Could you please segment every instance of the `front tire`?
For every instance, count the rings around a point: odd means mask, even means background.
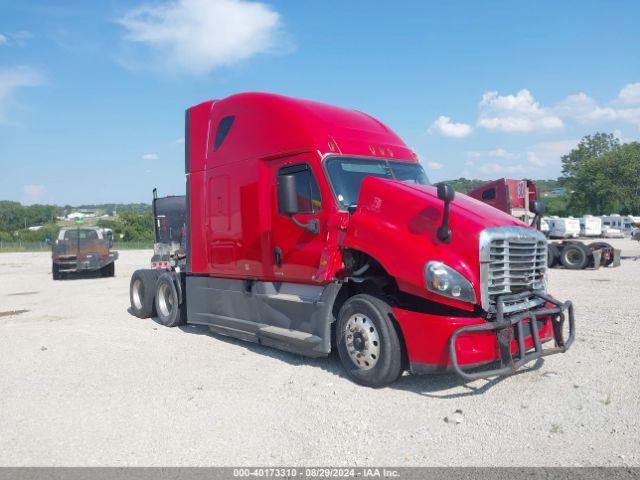
[[[102,277],[114,277],[115,275],[115,264],[116,263],[112,262],[102,267],[100,272]]]
[[[146,269],[141,269],[134,272],[131,279],[130,286],[130,298],[131,310],[134,315],[140,318],[149,318],[156,315],[154,300],[156,288],[156,284],[159,274],[156,270]]]
[[[52,263],[52,274],[53,280],[58,280],[62,279],[62,275],[59,270],[59,265],[55,263]]]
[[[345,302],[340,310],[336,328],[336,342],[341,361],[348,374],[356,383],[375,388],[384,387],[394,382],[402,373],[402,346],[390,315],[391,309],[387,303],[375,297],[365,294],[359,294],[350,298]]]
[[[186,305],[179,302],[179,298],[173,274],[165,273],[158,278],[156,285],[155,302],[155,307],[158,319],[161,324],[168,327],[175,327],[186,323]]]

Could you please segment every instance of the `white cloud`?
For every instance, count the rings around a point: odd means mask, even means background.
[[[516,159],[520,157],[520,155],[515,153],[510,152],[502,148],[498,148],[488,152],[488,156],[493,157],[508,159]]]
[[[9,104],[12,102],[14,91],[19,88],[41,85],[44,81],[44,77],[38,72],[30,67],[22,66],[16,66],[18,67],[0,68],[0,123],[5,123],[8,121],[7,114]]]
[[[485,163],[479,167],[480,172],[486,175],[502,175],[510,173],[516,173],[521,174],[525,172],[526,168],[522,165],[508,165],[496,163]]]
[[[117,22],[126,29],[125,40],[143,44],[154,51],[156,61],[160,63],[162,68],[169,67],[195,74],[207,73],[218,67],[235,63],[261,53],[273,53],[282,47],[282,18],[271,6],[259,2],[243,0],[178,0],[150,5],[144,5],[129,11]]]
[[[612,132],[613,136],[620,141],[621,144],[623,144],[640,141],[639,140],[639,138],[630,137],[626,137],[620,129],[614,129]]]
[[[466,155],[470,158],[476,158],[487,157],[500,158],[510,160],[516,159],[520,158],[521,154],[511,152],[506,150],[502,148],[497,148],[492,150],[486,151],[468,151]]]
[[[31,184],[23,185],[23,190],[22,203],[26,204],[30,204],[37,203],[44,196],[46,192],[46,188],[42,185]]]
[[[463,123],[452,123],[450,117],[445,116],[441,116],[428,128],[428,133],[438,133],[444,136],[458,138],[463,138],[471,134],[473,129],[470,125]]]
[[[560,115],[571,118],[583,123],[590,123],[620,121],[632,124],[640,129],[640,83],[633,83],[627,85],[621,89],[617,97],[612,101],[604,105],[599,105],[598,102],[583,92],[570,95],[556,106],[554,110]]]
[[[544,167],[546,164],[544,160],[540,159],[536,153],[528,150],[527,155],[527,159],[528,163],[535,167]]]
[[[26,45],[27,41],[34,37],[31,32],[24,30],[6,34],[11,39],[12,43],[18,46],[22,46]]]
[[[141,158],[144,160],[153,161],[158,160],[159,158],[158,154],[154,153],[146,153],[148,154],[143,154]]]
[[[613,103],[617,105],[628,106],[640,106],[640,82],[636,82],[638,83],[629,84],[622,88],[618,96]]]
[[[5,45],[22,46],[26,45],[27,41],[33,37],[30,31],[22,30],[15,32],[5,32],[4,34],[0,34],[0,46]]]
[[[560,175],[561,156],[570,152],[578,143],[579,139],[569,139],[567,140],[542,142],[527,147],[525,153],[516,153],[500,148],[484,152],[477,152],[480,158],[498,157],[501,162],[487,162],[476,165],[476,160],[464,162],[466,167],[472,167],[484,177],[493,178],[510,175],[517,177],[530,176],[534,178],[551,178]],[[512,163],[517,159],[525,159],[525,162]]]
[[[534,145],[529,148],[526,154],[527,161],[530,166],[537,168],[555,168],[561,166],[561,157],[569,152],[576,147],[579,141],[578,139],[569,139],[567,140],[543,142]]]
[[[615,119],[617,115],[616,111],[612,108],[608,107],[600,107],[594,99],[582,92],[570,95],[564,100],[558,103],[554,110],[562,116],[572,118],[582,122],[590,122]]]
[[[528,133],[536,131],[552,131],[564,129],[565,120],[573,120],[582,123],[625,122],[640,129],[640,82],[626,84],[619,92],[615,99],[607,103],[601,104],[584,92],[569,95],[563,100],[552,106],[541,106],[528,89],[522,89],[515,94],[500,95],[497,91],[488,91],[484,93],[478,105],[479,111],[477,126],[486,130],[510,133]],[[438,132],[446,136],[462,137],[467,136],[473,129],[470,125],[452,123],[449,117],[440,116],[429,129],[429,133]],[[466,155],[473,159],[483,156],[508,157],[500,154],[500,148],[490,152],[469,151]]]
[[[514,95],[501,96],[496,91],[485,92],[479,104],[480,114],[478,121],[478,126],[490,130],[508,132],[530,132],[538,130],[548,130],[561,129],[564,125],[561,119],[548,109],[540,106],[527,89],[522,89]]]
[[[441,163],[433,161],[426,162],[429,169],[436,170],[442,169],[445,166]]]

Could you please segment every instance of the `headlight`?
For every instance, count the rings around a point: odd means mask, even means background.
[[[476,303],[476,296],[473,286],[468,280],[455,270],[440,262],[430,261],[425,266],[424,272],[427,289],[440,295],[465,302]]]

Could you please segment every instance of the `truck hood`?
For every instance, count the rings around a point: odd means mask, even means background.
[[[503,212],[458,192],[450,205],[450,224],[452,239],[450,243],[444,243],[437,239],[436,232],[442,221],[444,203],[437,196],[436,187],[404,183],[396,180],[368,177],[362,182],[357,209],[351,217],[343,244],[347,247],[363,251],[377,260],[396,280],[400,289],[409,293],[461,308],[472,309],[471,305],[439,296],[425,290],[424,267],[429,260],[440,261],[457,270],[473,283],[478,301],[481,297],[480,292],[479,245],[481,232],[488,227],[513,226],[528,227],[524,223]]]

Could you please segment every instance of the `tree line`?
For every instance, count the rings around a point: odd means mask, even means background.
[[[153,240],[153,220],[150,204],[111,204],[74,207],[67,205],[63,207],[54,205],[33,205],[25,206],[13,201],[0,201],[0,241],[8,242],[13,241],[43,241],[47,238],[56,238],[63,222],[56,220],[66,212],[88,209],[111,212],[119,212],[117,216],[98,219],[96,226],[113,229],[115,241],[144,241]],[[37,230],[28,229],[35,226],[42,227]]]
[[[47,233],[51,235],[55,231],[56,219],[61,213],[61,208],[53,205],[34,205],[24,206],[17,202],[9,201],[0,201],[0,240],[5,241],[15,240],[38,241],[44,238]],[[43,225],[43,229],[36,232],[28,230],[28,226]]]
[[[613,134],[597,133],[583,137],[576,148],[562,158],[563,174],[558,180],[567,188],[567,212],[572,213],[600,215],[614,213],[625,215],[640,215],[640,142],[622,143]]]
[[[154,240],[154,234],[153,215],[151,211],[144,213],[126,212],[118,215],[117,217],[107,218],[98,220],[97,225],[103,228],[109,228],[113,230],[113,238],[117,241],[150,241]]]

